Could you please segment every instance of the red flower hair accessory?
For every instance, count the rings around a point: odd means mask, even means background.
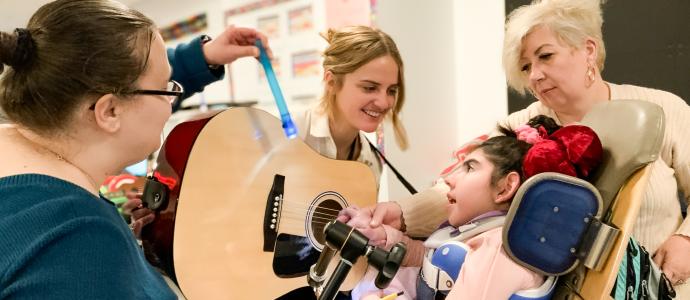
[[[535,143],[528,151],[525,156],[523,163],[523,171],[525,178],[544,172],[555,172],[586,179],[592,174],[601,163],[602,159],[603,151],[601,142],[595,132],[590,127],[579,125],[571,125],[558,129],[549,136]]]

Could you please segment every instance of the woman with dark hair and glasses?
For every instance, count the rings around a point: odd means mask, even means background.
[[[172,110],[170,104],[184,92],[179,84],[170,81],[171,71],[163,41],[154,24],[149,18],[115,1],[105,0],[58,0],[44,5],[31,18],[26,28],[0,34],[0,72],[4,71],[0,80],[0,105],[12,124],[0,125],[0,203],[0,271],[0,299],[28,298],[33,299],[176,299],[160,275],[145,260],[130,230],[111,203],[98,195],[99,184],[108,175],[144,158],[160,146],[160,133]]]

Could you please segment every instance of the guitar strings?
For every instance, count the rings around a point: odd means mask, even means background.
[[[336,219],[341,209],[334,209],[323,207],[318,207],[314,208],[310,203],[296,201],[282,200],[281,218],[285,218],[291,220],[304,220],[304,214],[308,211],[312,211],[312,224],[325,225]],[[338,212],[334,214],[328,213],[329,212]],[[319,221],[324,220],[326,221]]]
[[[311,207],[311,204],[309,203],[297,201],[282,200],[281,202],[284,203],[290,204],[294,204],[298,205],[302,207]],[[332,209],[324,207],[318,207],[319,210],[326,210],[338,212],[342,209]]]
[[[280,215],[285,216],[291,216],[296,217],[299,219],[304,219],[304,214],[301,212],[296,211],[284,210],[282,214]],[[333,220],[337,218],[337,215],[319,214],[315,214],[311,217],[313,218],[317,218],[323,220]]]
[[[337,216],[329,215],[325,215],[325,217],[321,216],[312,216],[312,219],[327,220],[329,221],[332,220],[336,219]],[[298,213],[300,212],[284,211],[284,213],[291,214],[293,215],[291,216],[297,216],[301,218],[302,214]],[[287,214],[282,214],[280,215],[284,216]],[[327,221],[326,223],[328,223]]]
[[[280,211],[283,212],[287,212],[292,213],[296,215],[304,215],[306,210],[293,207],[285,207]],[[325,217],[331,218],[335,219],[338,215],[339,214],[334,214],[321,212],[317,210],[318,211],[313,211],[310,215]]]
[[[335,215],[335,216],[339,215],[339,210],[336,210],[324,209],[320,207],[315,208],[296,205],[284,205],[282,209],[282,210],[289,209],[293,210],[294,211],[302,211],[300,212],[312,211],[315,213],[320,213],[324,214]]]

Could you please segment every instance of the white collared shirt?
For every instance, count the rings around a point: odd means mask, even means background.
[[[298,127],[300,137],[313,149],[320,154],[331,159],[336,159],[337,149],[330,131],[328,115],[320,109],[319,105],[315,105],[301,114],[296,114],[298,117],[295,121]],[[360,131],[360,153],[356,160],[366,165],[371,169],[375,176],[378,190],[380,183],[380,179],[382,171],[382,166],[380,161],[376,154],[370,147],[364,132]]]

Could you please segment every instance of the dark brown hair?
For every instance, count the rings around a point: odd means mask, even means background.
[[[11,121],[41,133],[51,134],[65,128],[79,105],[110,93],[123,96],[135,90],[135,82],[146,69],[149,51],[155,28],[153,21],[142,14],[115,1],[103,0],[57,0],[40,7],[30,19],[26,29],[19,29],[12,33],[0,32],[0,65],[9,65],[0,84],[0,106]]]
[[[475,150],[481,149],[484,153],[486,157],[494,166],[494,170],[491,183],[494,185],[504,176],[513,171],[518,173],[522,182],[524,182],[525,178],[522,166],[526,154],[532,145],[522,140],[517,139],[516,133],[512,130],[504,127],[499,126],[498,130],[503,135],[490,138],[478,146]],[[527,124],[533,128],[537,128],[543,126],[549,135],[561,127],[552,118],[542,115],[538,115],[529,120]]]

